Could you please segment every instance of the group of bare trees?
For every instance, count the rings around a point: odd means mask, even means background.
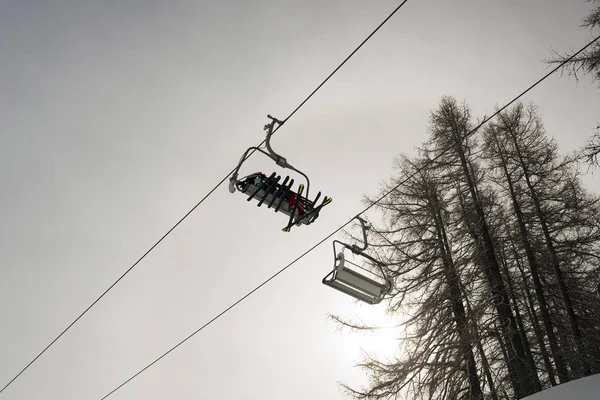
[[[577,79],[581,75],[589,76],[594,82],[600,82],[600,42],[596,41],[592,46],[572,60],[569,55],[562,55],[554,51],[554,57],[547,61],[550,64],[564,64],[562,70],[567,72],[571,76]],[[598,156],[600,153],[600,126],[598,126],[596,131],[585,144],[579,155],[581,160],[597,167],[600,166]],[[581,27],[588,29],[596,36],[600,33],[600,0],[587,0],[599,4],[590,11],[582,20]]]
[[[583,188],[572,159],[567,160],[558,153],[556,144],[547,134],[535,107],[519,104],[503,112],[485,128],[469,136],[474,124],[468,106],[446,96],[431,116],[430,137],[415,157],[398,159],[396,175],[384,192],[402,182],[386,199],[376,205],[383,215],[373,239],[386,258],[390,274],[397,283],[389,305],[390,310],[409,309],[411,315],[406,324],[405,350],[393,364],[370,359],[363,364],[371,376],[370,388],[362,390],[348,388],[359,398],[388,398],[406,390],[411,398],[444,399],[480,399],[521,398],[556,384],[600,372],[600,300],[596,289],[600,279],[600,199]]]
[[[600,197],[587,192],[580,180],[579,163],[583,161],[595,165],[600,151],[600,132],[596,132],[574,158],[560,155],[556,143],[546,132],[536,107],[520,103],[502,112],[483,128],[473,131],[475,124],[468,105],[459,103],[453,97],[444,97],[430,118],[429,137],[414,157],[403,156],[398,159],[396,174],[382,191],[392,193],[373,207],[382,213],[382,220],[372,228],[379,234],[371,235],[396,285],[388,306],[390,313],[401,309],[409,313],[402,350],[394,361],[382,362],[375,356],[361,363],[371,378],[367,388],[345,387],[357,398],[388,399],[403,393],[409,398],[438,399],[507,399],[522,398],[548,387],[600,372]],[[583,71],[600,80],[600,43],[565,66],[574,75]],[[600,28],[600,6],[585,18],[584,25],[594,30]],[[338,318],[337,322],[356,327]]]

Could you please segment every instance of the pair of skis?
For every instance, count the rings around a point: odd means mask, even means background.
[[[322,203],[318,206],[314,207],[306,212],[295,220],[293,220],[299,206],[301,200],[301,196],[304,189],[304,185],[302,183],[299,188],[295,203],[291,213],[289,221],[287,226],[281,230],[285,232],[290,232],[292,226],[299,225],[302,220],[308,220],[307,224],[312,223],[318,216],[321,209],[332,201],[332,199],[325,196]],[[320,191],[312,204],[316,204],[321,195]]]

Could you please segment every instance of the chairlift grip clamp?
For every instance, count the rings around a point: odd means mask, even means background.
[[[266,116],[274,122],[278,123],[279,125],[283,125],[285,121],[281,121],[274,117],[273,117],[269,114]]]

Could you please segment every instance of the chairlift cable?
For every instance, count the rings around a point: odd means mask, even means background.
[[[56,342],[68,331],[92,308],[111,290],[127,275],[153,250],[176,228],[210,196],[220,187],[235,170],[235,167],[223,178],[171,228],[154,244],[132,265],[96,299],[55,338],[38,354],[15,376],[0,390],[0,395],[33,364]],[[353,55],[383,26],[408,0],[403,0],[400,5],[396,7],[382,23],[349,55],[317,88],[292,111],[284,121],[273,130],[273,134],[299,110]],[[265,145],[267,139],[264,139],[257,147]],[[247,155],[246,160],[256,151],[254,150]]]
[[[419,168],[356,215],[322,239],[284,267],[250,291],[195,331],[131,377],[122,383],[99,400],[104,400],[146,370],[162,359],[225,314],[268,283],[278,276],[352,222],[357,217],[363,214],[380,202],[395,190],[406,183],[452,148],[452,145],[447,147],[439,154],[435,157],[427,161],[423,166]],[[485,119],[473,129],[465,134],[464,139],[468,138],[484,125],[508,107],[541,83],[561,68],[571,60],[595,43],[600,39],[600,35],[578,51],[565,60],[541,78],[495,112],[489,117]]]

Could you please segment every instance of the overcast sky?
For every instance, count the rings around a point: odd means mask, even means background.
[[[259,1],[55,0],[0,0],[0,388],[13,377],[221,179],[234,167],[243,152],[263,139],[267,113],[283,120],[400,2],[391,0]],[[99,399],[361,210],[361,196],[375,193],[392,172],[393,158],[425,141],[429,113],[445,94],[469,102],[476,118],[491,112],[541,77],[549,68],[541,61],[550,55],[551,46],[560,51],[583,46],[592,36],[577,26],[590,4],[583,0],[409,0],[405,7],[276,134],[272,144],[289,162],[310,176],[312,197],[319,190],[334,199],[314,225],[281,233],[286,217],[248,203],[241,194],[231,195],[224,184],[214,194],[29,369],[0,396],[4,400]],[[385,318],[381,307],[361,305],[320,283],[334,265],[330,240],[160,362],[112,395],[109,399],[344,399],[337,382],[365,385],[365,376],[352,365],[361,360],[362,349],[392,356],[396,332],[387,329],[376,336],[341,333],[327,317],[328,313],[391,325],[397,317]],[[566,153],[581,145],[600,119],[600,90],[586,78],[579,82],[556,74],[524,98],[539,105],[546,127]],[[267,158],[255,154],[240,173],[278,170]],[[591,189],[600,192],[597,174],[585,178]]]

